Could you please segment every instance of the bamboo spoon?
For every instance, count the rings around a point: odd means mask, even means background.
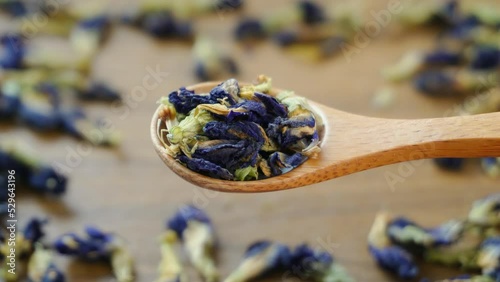
[[[186,180],[203,188],[227,192],[264,192],[296,188],[365,170],[382,166],[406,161],[429,158],[456,157],[483,157],[500,156],[500,113],[496,113],[467,116],[410,120],[374,118],[357,115],[330,108],[324,105],[309,101],[318,116],[324,122],[321,134],[321,152],[317,159],[310,159],[300,166],[285,174],[261,180],[247,181],[233,181],[214,179],[190,170],[167,154],[158,136],[158,116],[161,105],[153,116],[151,126],[151,137],[156,151],[165,164],[174,172]],[[187,87],[197,93],[205,93],[220,83],[208,82]],[[273,89],[270,94],[275,96],[281,90]]]

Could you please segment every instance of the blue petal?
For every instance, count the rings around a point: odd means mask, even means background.
[[[462,169],[464,162],[465,158],[436,158],[438,159],[434,159],[434,163],[439,167],[445,170],[454,171],[458,171]]]
[[[246,140],[237,141],[233,140],[225,140],[224,142],[213,146],[205,147],[199,146],[193,154],[192,153],[193,158],[203,159],[210,162],[227,169],[228,171],[233,172],[241,167],[252,166],[257,162],[257,155],[262,144],[257,143]]]
[[[257,39],[261,39],[267,36],[263,26],[259,20],[255,19],[245,19],[239,23],[234,33],[237,40],[243,41],[244,40]]]
[[[447,74],[439,71],[427,71],[417,75],[414,79],[413,83],[415,88],[420,91],[426,94],[439,97],[452,96],[456,93],[456,89],[455,82],[454,78]]]
[[[0,45],[3,49],[3,53],[4,54],[0,53],[0,68],[9,69],[19,69],[23,68],[23,61],[25,53],[25,47],[23,38],[19,35],[5,35],[0,38]]]
[[[268,241],[257,241],[250,245],[245,252],[244,259],[252,258],[265,252],[272,254],[268,258],[266,265],[266,269],[263,269],[263,273],[269,271],[277,269],[285,269],[290,267],[291,259],[291,253],[290,249],[286,246],[281,244],[275,243]]]
[[[209,161],[203,159],[195,158],[189,158],[185,156],[181,156],[178,158],[180,162],[185,164],[190,170],[197,172],[201,174],[215,178],[227,180],[233,180],[234,178],[233,174],[226,169]]]
[[[16,115],[20,105],[20,100],[18,96],[7,95],[3,95],[0,89],[0,120],[4,119],[8,119],[12,118]]]
[[[417,276],[419,271],[413,260],[412,256],[402,248],[396,246],[392,246],[380,249],[370,246],[369,248],[370,252],[378,264],[378,265],[401,278],[405,279],[409,279],[413,278]]]
[[[30,186],[37,191],[58,196],[62,194],[66,191],[67,179],[64,175],[62,175],[57,172],[51,167],[46,166],[35,170],[30,176],[28,181]]]
[[[56,265],[51,264],[47,269],[41,278],[40,282],[66,282],[64,274],[55,266]]]
[[[167,228],[176,232],[179,238],[183,238],[182,234],[187,227],[189,221],[195,221],[207,224],[211,226],[211,222],[207,214],[203,211],[191,205],[185,205],[180,208],[172,218],[168,220],[167,224]]]
[[[301,10],[304,23],[309,24],[315,24],[323,22],[326,20],[326,16],[323,8],[311,1],[310,1],[303,0],[298,3],[299,7],[300,11]]]
[[[459,53],[453,52],[446,50],[439,49],[426,55],[424,60],[426,64],[433,65],[457,65],[461,63],[462,59],[461,55]]]
[[[475,70],[484,70],[496,68],[500,66],[500,50],[496,47],[485,46],[476,47],[472,60],[470,64],[471,68]]]
[[[24,238],[32,243],[38,242],[45,234],[42,227],[47,223],[47,220],[43,219],[33,218],[28,223],[25,228],[24,227],[23,234]]]
[[[120,101],[121,99],[120,93],[113,89],[109,86],[103,83],[93,83],[89,88],[84,90],[80,92],[78,97],[83,100],[92,101],[110,101],[108,102],[116,101]]]
[[[214,121],[208,123],[204,126],[203,131],[208,138],[217,140],[221,139],[232,140],[238,140],[249,139],[255,142],[260,143],[264,143],[264,138],[261,130],[258,124],[252,122],[244,121],[239,121],[230,123]]]

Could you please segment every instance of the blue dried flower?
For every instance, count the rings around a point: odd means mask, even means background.
[[[189,257],[191,262],[205,280],[209,282],[217,281],[219,275],[215,266],[214,255],[216,240],[213,227],[207,215],[201,210],[193,206],[186,205],[180,208],[176,214],[167,222],[167,229],[175,232],[182,241],[185,249]]]
[[[216,9],[221,10],[236,9],[241,8],[244,3],[244,1],[242,0],[218,0],[216,4]]]
[[[464,162],[465,158],[436,158],[438,159],[434,159],[434,163],[439,167],[445,170],[454,171],[458,171],[462,169]]]
[[[35,93],[26,93],[21,96],[21,102],[18,113],[20,120],[37,130],[42,131],[47,131],[54,130],[60,127],[61,123],[61,118],[58,111],[59,106],[58,101],[58,97],[51,92],[39,92]]]
[[[16,115],[20,105],[20,99],[16,92],[12,94],[3,92],[0,89],[0,120],[5,119],[10,119],[14,117]]]
[[[9,69],[20,69],[24,66],[23,62],[25,53],[25,46],[23,38],[19,35],[13,34],[8,35],[0,36],[0,68]]]
[[[111,256],[111,245],[113,238],[112,234],[103,233],[94,227],[86,227],[85,230],[86,236],[82,237],[74,233],[70,233],[60,236],[54,243],[54,249],[61,254],[73,256],[89,261],[108,260]]]
[[[59,173],[53,168],[48,166],[46,166],[35,169],[29,177],[28,182],[30,186],[36,191],[44,193],[58,196],[65,193],[67,184],[67,178],[63,175]]]
[[[110,20],[105,16],[95,16],[81,21],[76,25],[80,28],[102,32],[108,28],[110,27]]]
[[[415,223],[403,217],[399,217],[394,219],[388,224],[387,229],[387,234],[393,243],[403,247],[413,253],[422,253],[424,249],[431,246],[434,242],[433,237],[425,231],[426,230]]]
[[[448,0],[444,5],[440,7],[438,11],[436,11],[431,20],[431,22],[436,23],[449,25],[453,25],[458,21],[461,19],[461,12],[459,8],[459,2],[455,0]]]
[[[172,218],[168,220],[167,224],[167,228],[176,232],[177,236],[181,239],[183,239],[183,234],[187,227],[190,221],[194,221],[205,224],[208,226],[211,226],[211,222],[207,214],[200,209],[190,205],[186,205],[181,207]]]
[[[414,260],[410,253],[405,250],[401,248],[396,246],[392,246],[380,249],[370,246],[369,250],[379,266],[393,273],[399,277],[405,279],[411,279],[416,277],[418,273],[418,268],[415,264]]]
[[[311,1],[303,0],[298,3],[298,5],[300,10],[302,14],[302,18],[304,23],[309,24],[315,24],[323,22],[326,20],[326,16],[324,13],[324,9],[318,5]]]
[[[270,155],[268,160],[268,164],[271,170],[272,175],[275,176],[287,173],[301,164],[306,161],[308,157],[303,155],[300,153],[296,153],[292,155],[288,155],[284,153],[280,152],[275,152]]]
[[[197,107],[200,104],[212,104],[217,103],[217,100],[212,100],[210,96],[202,95],[197,95],[191,90],[187,89],[183,87],[176,91],[170,93],[168,97],[169,101],[175,108],[178,113],[187,114],[193,109]]]
[[[425,231],[432,237],[433,241],[433,247],[445,245],[449,245],[455,243],[460,237],[463,233],[465,229],[465,225],[463,221],[457,220],[451,220],[434,228],[429,228]]]
[[[468,220],[473,223],[477,225],[484,226],[500,226],[500,195],[498,192],[497,194],[493,194],[481,199],[474,202],[468,216]]]
[[[153,12],[145,15],[144,16],[141,22],[142,29],[155,37],[160,38],[179,38],[184,39],[192,37],[192,28],[190,24],[186,22],[181,22],[176,19],[171,13],[165,12]]]
[[[233,180],[234,178],[233,174],[226,169],[222,167],[211,162],[207,161],[203,159],[193,158],[189,158],[185,156],[180,156],[179,159],[180,162],[185,164],[190,170],[195,171],[201,174],[214,178],[228,180]]]
[[[85,236],[80,236],[74,233],[70,233],[60,236],[53,244],[54,249],[61,254],[75,257],[92,262],[101,261],[110,262],[115,276],[119,282],[128,282],[133,280],[133,260],[131,255],[126,248],[122,239],[114,234],[104,232],[94,227],[88,226],[85,229]]]
[[[238,25],[234,32],[235,36],[236,39],[240,41],[252,40],[256,40],[266,38],[267,34],[262,24],[259,20],[255,19],[243,19]]]
[[[340,265],[335,262],[333,258],[329,253],[317,250],[314,250],[305,244],[302,244],[295,248],[291,255],[291,269],[292,274],[303,280],[305,279],[318,282],[329,281],[353,282],[354,281]]]
[[[120,101],[121,99],[120,93],[106,84],[97,82],[90,85],[90,87],[79,92],[78,96],[81,100],[92,101],[104,101],[109,102]]]
[[[289,269],[291,261],[291,254],[290,249],[286,246],[281,244],[268,241],[258,241],[249,246],[246,251],[242,260],[236,270],[231,273],[224,281],[227,282],[240,282],[249,281],[256,278],[264,276],[270,272]]]
[[[261,144],[245,140],[238,141],[234,140],[221,140],[217,142],[209,141],[198,143],[198,147],[192,155],[193,158],[203,159],[225,168],[229,171],[233,172],[240,168],[255,165],[257,161],[257,158]]]
[[[462,40],[466,40],[470,38],[475,29],[481,25],[481,23],[477,17],[473,16],[469,16],[456,22],[456,24],[449,30],[445,33],[445,37],[448,36],[457,39]]]
[[[332,256],[329,253],[320,251],[314,250],[305,244],[303,244],[296,247],[293,251],[291,255],[291,267],[293,274],[297,276],[302,279],[314,279],[314,281],[324,281],[319,278],[323,277],[330,268],[334,261]]]
[[[294,145],[300,140],[305,138],[312,139],[316,131],[315,125],[316,125],[314,116],[310,115],[302,115],[289,118],[282,118],[278,117],[271,123],[269,125],[266,131],[267,135],[277,141],[278,144],[280,144],[281,148],[289,148]]]
[[[500,158],[494,157],[489,157],[485,158],[481,158],[481,164],[483,169],[489,177],[496,178],[500,175]]]
[[[426,71],[416,75],[413,81],[415,88],[420,91],[431,96],[441,97],[452,96],[457,94],[457,86],[456,82],[454,78],[448,74],[440,71]]]
[[[215,121],[211,121],[213,122],[209,122],[204,126],[203,131],[208,138],[218,140],[242,140],[247,139],[257,143],[263,144],[265,141],[263,134],[265,134],[262,128],[257,123],[245,121],[239,121],[230,123]]]
[[[424,59],[424,63],[427,65],[451,65],[449,66],[459,65],[462,61],[462,57],[460,53],[455,52],[442,49],[438,49],[425,55]]]
[[[33,244],[37,242],[42,238],[45,236],[45,232],[43,230],[43,226],[48,222],[46,219],[32,218],[27,224],[24,229],[22,234],[24,239],[27,240]]]
[[[470,67],[475,70],[486,70],[496,68],[500,66],[500,50],[498,47],[488,46],[478,46],[474,49],[470,65]]]
[[[43,276],[42,277],[40,282],[65,282],[66,280],[64,274],[53,264],[51,264],[47,269]]]
[[[64,274],[54,265],[52,251],[44,248],[40,243],[35,248],[34,252],[31,256],[29,260],[28,267],[28,275],[29,281],[44,282],[64,282],[65,280]]]
[[[477,262],[478,260],[478,264],[482,269],[483,275],[489,276],[496,281],[500,281],[500,237],[492,237],[486,239],[481,245],[478,255]]]
[[[273,35],[273,40],[280,46],[284,47],[289,46],[299,41],[299,37],[295,32],[289,31],[282,31],[284,32],[279,32]]]

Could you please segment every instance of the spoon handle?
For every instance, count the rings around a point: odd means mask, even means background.
[[[409,159],[449,157],[481,157],[500,156],[500,113],[491,113],[478,115],[415,120],[397,120],[393,125],[395,140],[394,142],[401,142],[401,149],[404,148]],[[411,156],[407,154],[415,154]]]

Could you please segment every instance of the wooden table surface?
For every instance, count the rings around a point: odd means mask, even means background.
[[[165,229],[165,221],[182,204],[193,204],[204,209],[213,220],[220,242],[218,265],[223,277],[235,268],[246,246],[258,239],[270,239],[292,245],[304,242],[331,252],[358,281],[398,281],[379,271],[367,251],[366,237],[376,213],[383,210],[409,217],[426,226],[436,225],[448,219],[466,216],[472,201],[498,190],[498,182],[485,177],[476,161],[471,161],[462,173],[447,173],[439,170],[429,160],[393,165],[359,173],[300,189],[262,194],[226,194],[200,189],[182,180],[167,169],[154,152],[149,136],[149,123],[158,99],[174,89],[195,83],[190,45],[170,41],[158,42],[135,30],[119,26],[95,62],[94,75],[115,85],[122,91],[125,103],[119,108],[103,105],[85,106],[95,116],[107,116],[123,136],[123,144],[116,150],[92,147],[78,156],[73,155],[83,144],[67,136],[43,136],[24,128],[2,126],[0,139],[20,140],[31,145],[45,161],[55,161],[70,167],[68,192],[60,201],[42,198],[30,193],[22,193],[18,197],[19,204],[18,213],[21,220],[33,216],[45,216],[51,220],[47,228],[49,241],[63,233],[72,231],[81,232],[84,226],[90,224],[122,235],[128,242],[135,257],[138,281],[153,281],[160,258],[157,236]],[[237,58],[241,71],[239,79],[249,81],[261,73],[271,76],[275,86],[294,90],[299,94],[332,107],[363,115],[396,118],[422,118],[442,116],[459,102],[426,98],[412,90],[408,84],[397,88],[394,104],[387,109],[380,110],[372,107],[373,93],[384,85],[379,68],[395,61],[406,50],[431,46],[434,32],[422,30],[402,31],[392,21],[348,59],[342,54],[318,64],[310,63],[289,54],[269,42],[263,43],[250,50],[242,48],[232,40],[231,32],[237,19],[244,13],[255,15],[263,12],[271,1],[249,0],[243,13],[213,15],[196,20],[196,32],[208,35]],[[115,281],[108,266],[87,264],[58,256],[57,265],[66,270],[70,281]],[[157,86],[142,95],[136,94],[150,68],[169,74],[161,77]],[[423,277],[442,278],[459,272],[441,267],[423,267]],[[371,20],[370,10],[376,12],[387,7],[387,0],[366,2],[366,17]],[[386,178],[388,172],[402,175],[403,181],[391,186]],[[201,281],[193,270],[189,268],[191,282]],[[281,276],[277,276],[264,281],[282,281]],[[288,1],[273,1],[276,7]],[[1,17],[0,27],[9,21]],[[124,6],[124,1],[114,1]]]

